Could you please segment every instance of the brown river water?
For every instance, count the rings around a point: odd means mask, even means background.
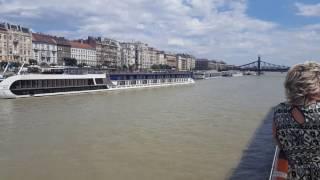
[[[214,79],[198,81],[193,85],[133,90],[128,90],[90,94],[4,100],[0,99],[0,180],[129,180],[197,180],[228,179],[236,168],[255,131],[260,125],[264,117],[272,107],[284,99],[284,92],[283,88],[284,74],[275,73],[259,77],[253,76]]]

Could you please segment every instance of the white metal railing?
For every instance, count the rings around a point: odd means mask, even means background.
[[[140,86],[158,85],[163,84],[171,84],[176,83],[176,84],[189,82],[191,81],[187,78],[180,78],[182,79],[177,79],[173,80],[172,78],[172,81],[168,81],[168,79],[165,79],[167,80],[163,82],[159,81],[161,79],[148,79],[136,80],[136,84],[130,84],[130,81],[132,80],[116,80],[116,86],[123,87]],[[143,83],[143,80],[148,80],[146,84]],[[157,82],[153,82],[153,80],[157,80]],[[124,84],[121,84],[121,82],[124,82]]]
[[[277,146],[276,145],[274,156],[271,170],[269,178],[269,180],[276,180],[280,178],[281,179],[287,179],[287,172],[284,172],[284,171],[283,167],[279,164],[279,156],[281,152],[280,153],[280,148]],[[278,166],[280,165],[280,169],[277,168],[279,168]],[[280,162],[281,163],[282,163],[284,162]]]
[[[279,154],[279,150],[278,146],[276,146],[274,156],[272,165],[270,173],[269,180],[274,180],[274,172],[277,167],[277,163]]]

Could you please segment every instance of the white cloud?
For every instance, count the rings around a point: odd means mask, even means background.
[[[185,46],[186,44],[184,40],[179,38],[172,38],[168,39],[168,45],[177,46]]]
[[[230,63],[243,64],[256,58],[257,54],[261,54],[268,61],[279,64],[291,64],[310,59],[316,59],[320,52],[316,47],[320,47],[319,32],[319,25],[314,25],[293,29],[280,29],[281,25],[251,17],[246,14],[247,6],[247,0],[164,0],[160,1],[142,0],[98,0],[92,1],[66,0],[12,0],[0,2],[0,19],[22,24],[37,30],[41,29],[47,33],[52,33],[73,38],[85,37],[89,35],[104,36],[124,41],[140,40],[162,50],[191,53],[199,57],[205,57],[215,59],[222,59]]]
[[[303,16],[320,16],[320,3],[311,5],[310,4],[296,3],[295,2],[295,6],[296,6],[298,10],[297,14]]]

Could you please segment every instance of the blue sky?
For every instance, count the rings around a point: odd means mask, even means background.
[[[320,0],[164,0],[160,1],[144,0],[95,0],[91,1],[77,0],[0,0],[0,21],[4,21],[21,24],[30,28],[36,32],[41,32],[71,38],[84,38],[89,35],[109,37],[121,41],[141,41],[161,50],[183,53],[190,53],[200,58],[223,60],[229,63],[240,65],[256,59],[258,54],[262,55],[262,59],[272,63],[290,65],[308,60],[319,60],[320,50]]]
[[[295,1],[291,0],[267,0],[263,1],[259,0],[251,0],[249,1],[248,2],[248,9],[247,11],[248,15],[262,20],[270,21],[275,22],[279,24],[284,28],[289,28],[298,27],[314,23],[318,23],[320,19],[319,17],[310,17],[306,18],[305,16],[300,16],[296,14],[297,10],[295,3],[312,4],[316,4],[320,2],[319,0],[300,0]]]

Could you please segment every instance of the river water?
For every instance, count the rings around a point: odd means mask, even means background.
[[[254,76],[227,78],[221,78],[199,81],[194,85],[110,92],[91,94],[5,100],[0,100],[0,179],[7,180],[92,180],[103,180],[107,179],[118,180],[198,180],[227,179],[231,177],[250,143],[255,132],[272,106],[285,99],[283,87],[284,75],[275,73],[258,77]]]

